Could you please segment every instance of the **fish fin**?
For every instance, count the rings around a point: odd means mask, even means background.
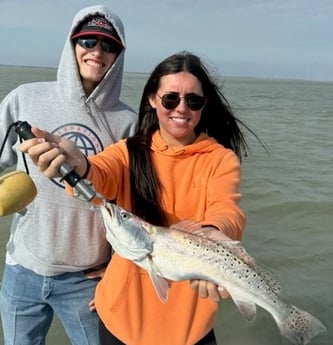
[[[322,323],[322,322],[310,314],[292,305],[290,309],[290,313],[285,319],[281,321],[277,321],[277,324],[282,336],[288,339],[294,344],[307,344],[311,339],[317,335],[322,332],[327,331],[326,327]]]
[[[236,256],[242,260],[247,264],[254,268],[256,266],[254,258],[250,256],[246,250],[242,245],[240,241],[228,240],[222,240],[216,242],[220,243],[232,253]]]
[[[168,291],[170,287],[168,280],[158,275],[158,271],[156,266],[151,257],[149,257],[149,265],[150,263],[149,275],[156,292],[160,300],[164,303],[167,301],[168,297]]]
[[[256,305],[253,303],[243,301],[239,299],[237,299],[232,296],[232,298],[235,304],[239,310],[242,315],[249,321],[253,320],[255,318],[256,314]]]

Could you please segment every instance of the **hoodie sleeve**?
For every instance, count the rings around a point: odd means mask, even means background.
[[[97,192],[101,193],[105,197],[110,200],[116,199],[122,205],[127,205],[130,198],[129,171],[129,160],[125,140],[121,140],[117,143],[109,146],[102,152],[96,155],[88,157],[90,164],[88,179],[91,180]],[[124,203],[125,198],[126,200],[125,204]]]
[[[2,146],[4,144],[0,162],[0,173],[7,168],[15,166],[17,162],[17,152],[15,146],[18,140],[18,137],[13,128],[9,131],[8,136],[5,144],[4,142],[6,135],[7,131],[14,122],[17,121],[16,111],[18,106],[15,100],[16,91],[14,90],[6,96],[0,105],[0,142]]]
[[[240,240],[242,237],[243,231],[246,224],[246,217],[244,211],[240,208],[239,203],[241,198],[240,187],[240,180],[241,174],[240,163],[236,155],[229,149],[216,168],[210,179],[207,192],[208,194],[205,218],[201,225],[211,225],[216,227],[234,240]]]

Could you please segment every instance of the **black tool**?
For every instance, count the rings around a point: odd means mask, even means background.
[[[66,181],[70,186],[75,188],[79,193],[86,201],[90,201],[96,196],[96,192],[88,185],[81,178],[74,170],[74,168],[70,167],[67,163],[63,163],[59,168],[59,172],[62,177],[62,179]],[[29,123],[25,121],[20,121],[16,123],[15,131],[24,140],[35,138],[34,134],[31,131],[31,127]]]

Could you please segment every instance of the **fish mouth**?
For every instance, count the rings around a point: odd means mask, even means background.
[[[109,202],[105,202],[107,203],[105,205],[108,212],[111,218],[114,218],[115,216],[115,209],[113,204]]]

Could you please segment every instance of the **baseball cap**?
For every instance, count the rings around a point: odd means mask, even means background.
[[[93,36],[98,35],[106,37],[116,42],[121,46],[123,46],[120,38],[117,32],[113,26],[105,17],[99,15],[90,17],[83,22],[72,36],[71,38],[73,39],[85,36]]]

